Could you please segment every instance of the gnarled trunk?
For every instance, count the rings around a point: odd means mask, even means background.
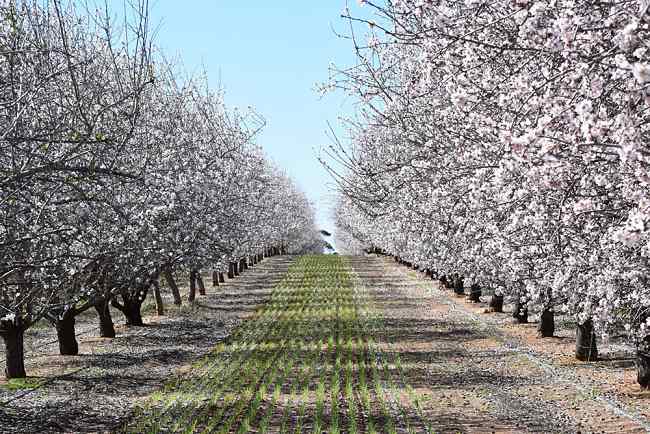
[[[542,311],[540,318],[540,321],[538,327],[538,336],[543,338],[546,337],[553,337],[555,329],[554,318],[554,312],[548,308],[547,308]]]
[[[79,351],[75,330],[75,322],[76,324],[74,313],[71,309],[63,314],[63,318],[57,318],[55,325],[59,347],[60,355],[78,355]]]
[[[0,335],[3,339],[5,347],[5,354],[6,360],[5,375],[6,379],[19,378],[25,378],[26,374],[24,362],[24,329],[21,322],[19,318],[15,322],[3,321],[0,326]]]
[[[174,304],[179,306],[182,304],[182,300],[179,289],[173,277],[170,266],[167,266],[163,271],[163,276],[164,276],[168,286],[169,286],[173,296],[174,300]]]
[[[99,318],[100,332],[100,337],[109,338],[115,338],[116,334],[110,311],[109,302],[108,300],[104,302],[95,305],[95,309],[97,313]]]
[[[501,313],[503,312],[503,307],[504,299],[503,295],[498,295],[494,294],[490,299],[489,304],[489,310],[490,312]]]
[[[121,311],[125,317],[127,326],[144,326],[141,313],[141,307],[146,295],[146,291],[142,290],[144,293],[142,297],[134,296],[128,293],[123,293],[121,296],[124,304],[120,304],[115,298],[111,302],[112,306]]]
[[[598,356],[596,337],[593,327],[593,324],[591,320],[587,320],[582,324],[578,324],[576,331],[576,359],[583,361],[593,361],[597,360]]]
[[[469,297],[468,296],[469,301],[477,303],[481,301],[480,297],[482,294],[481,287],[477,284],[475,283],[471,285]]]
[[[517,321],[517,323],[523,324],[524,323],[528,323],[528,311],[526,307],[518,298],[514,305],[513,313],[512,314],[513,318]]]

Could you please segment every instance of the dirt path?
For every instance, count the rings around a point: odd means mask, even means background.
[[[50,328],[32,330],[26,337],[26,366],[30,380],[42,386],[35,389],[13,389],[0,379],[0,433],[73,432],[112,432],[128,418],[137,402],[157,391],[179,370],[188,369],[189,364],[202,357],[227,336],[246,318],[250,317],[270,296],[273,285],[282,278],[292,261],[293,257],[276,257],[266,259],[239,277],[216,288],[207,287],[207,296],[198,296],[194,306],[188,306],[186,300],[180,310],[171,304],[171,295],[165,294],[167,316],[145,316],[146,327],[133,327],[117,326],[118,336],[113,340],[97,338],[97,321],[93,315],[84,316],[78,321],[77,328],[80,351],[80,356],[61,356],[57,354],[56,333]],[[114,311],[114,321],[118,324],[124,320]],[[180,286],[184,296],[188,288]],[[5,356],[0,349],[0,361]]]
[[[571,339],[565,337],[557,341],[533,339],[530,325],[516,329],[505,314],[481,314],[485,306],[471,305],[438,288],[436,284],[386,258],[367,257],[352,259],[352,265],[366,287],[371,288],[383,327],[378,337],[380,351],[394,370],[392,377],[412,386],[428,405],[423,412],[435,432],[648,432],[649,422],[638,408],[647,399],[643,396],[633,400],[628,393],[620,396],[612,392],[612,384],[630,376],[619,367],[566,361],[571,355]]]
[[[295,259],[273,259],[201,300],[197,310],[162,320],[155,326],[126,333],[110,345],[94,345],[93,354],[66,360],[75,370],[0,410],[1,432],[81,432],[114,430],[136,404],[132,418],[119,429],[127,432],[240,433],[317,433],[598,432],[646,432],[649,426],[643,407],[644,397],[622,394],[618,379],[628,386],[629,368],[569,362],[561,353],[571,346],[568,331],[560,327],[560,340],[532,340],[533,326],[512,327],[506,314],[483,314],[483,305],[471,305],[438,288],[434,282],[383,257],[306,256]],[[185,367],[176,377],[169,374],[180,367]]]

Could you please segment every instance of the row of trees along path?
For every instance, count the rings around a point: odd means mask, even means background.
[[[172,276],[177,273],[190,275],[189,302],[204,289],[201,270],[213,270],[215,284],[224,272],[232,276],[269,254],[320,251],[322,245],[311,204],[290,178],[267,158],[255,139],[266,121],[253,111],[243,112],[225,107],[222,91],[210,89],[204,74],[189,77],[156,46],[150,30],[148,0],[128,1],[122,18],[114,21],[111,7],[93,9],[73,0],[0,2],[0,159],[0,334],[5,346],[7,378],[24,378],[24,332],[45,319],[56,331],[61,355],[78,354],[75,326],[78,316],[89,310],[97,313],[101,337],[115,336],[110,307],[123,313],[127,325],[142,326],[141,308],[150,292],[160,302],[160,280],[166,281],[178,305],[181,301]]]

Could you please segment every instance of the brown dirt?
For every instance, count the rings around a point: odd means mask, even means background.
[[[383,322],[388,326],[382,337],[382,350],[408,361],[405,377],[418,393],[431,399],[426,414],[436,432],[573,432],[644,433],[650,424],[648,407],[650,392],[640,392],[635,382],[634,366],[618,346],[609,347],[603,343],[599,348],[605,360],[591,363],[580,362],[572,358],[575,342],[569,322],[556,320],[557,338],[537,338],[536,324],[514,325],[508,312],[502,314],[486,313],[487,303],[470,303],[448,291],[442,290],[437,283],[386,258],[369,257],[356,261],[355,269],[364,275],[364,268],[382,266],[381,279],[367,277],[366,286],[375,288]]]

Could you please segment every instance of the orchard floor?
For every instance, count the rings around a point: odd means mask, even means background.
[[[634,385],[634,366],[627,347],[611,343],[600,347],[603,360],[591,363],[573,361],[573,324],[558,317],[557,338],[536,339],[534,324],[513,326],[509,314],[485,314],[486,303],[469,304],[420,274],[383,257],[310,257],[269,259],[241,277],[208,293],[193,310],[173,312],[167,317],[152,319],[154,326],[127,330],[114,342],[82,343],[87,355],[72,358],[50,355],[29,358],[28,368],[47,382],[33,392],[0,390],[0,400],[12,402],[0,407],[0,432],[80,432],[121,430],[128,432],[240,432],[421,433],[436,432],[650,432],[650,396]]]
[[[115,432],[130,418],[136,404],[156,391],[223,340],[270,297],[271,289],[283,276],[295,257],[269,257],[235,279],[213,289],[205,277],[207,296],[198,296],[193,306],[187,303],[187,280],[179,275],[177,280],[183,297],[183,305],[179,308],[173,305],[171,297],[166,288],[162,289],[166,312],[166,316],[156,316],[151,293],[143,307],[145,327],[127,327],[123,325],[123,317],[117,310],[112,311],[117,333],[116,339],[98,339],[98,324],[94,309],[78,317],[76,327],[80,356],[59,356],[55,330],[44,324],[27,331],[25,338],[27,387],[13,382],[9,385],[4,379],[4,346],[0,344],[0,433],[103,432]]]

